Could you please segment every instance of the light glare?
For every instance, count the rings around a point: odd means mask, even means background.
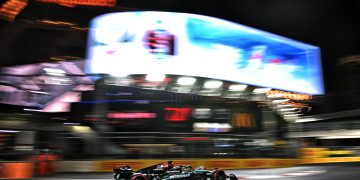
[[[166,76],[163,74],[147,74],[146,79],[146,80],[150,81],[159,82],[164,80]]]
[[[219,88],[223,83],[220,81],[207,81],[206,83],[205,81],[204,87],[207,88]]]
[[[247,87],[247,85],[231,85],[229,88],[230,91],[242,91],[246,89]]]
[[[186,86],[189,85],[193,85],[196,81],[196,79],[191,77],[182,77],[177,80],[177,84]]]

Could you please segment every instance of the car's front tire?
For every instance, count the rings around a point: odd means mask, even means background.
[[[141,175],[138,175],[131,177],[131,180],[147,180],[147,178]]]
[[[212,175],[211,179],[214,180],[226,180],[226,176],[225,172],[220,170],[217,170],[213,172]]]

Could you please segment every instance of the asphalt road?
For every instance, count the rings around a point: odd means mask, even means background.
[[[229,173],[233,173],[240,179],[270,179],[293,180],[342,180],[340,179],[351,180],[360,179],[360,163],[344,163],[340,164],[335,164],[304,166],[295,167],[287,168],[265,169],[234,170],[229,170],[225,172]],[[75,180],[86,180],[90,179],[105,180],[113,180],[112,173],[63,173],[59,174],[56,174],[50,177],[34,178],[32,179],[39,180],[68,180],[70,179]]]

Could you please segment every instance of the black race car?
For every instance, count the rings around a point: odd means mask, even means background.
[[[124,166],[119,168],[113,169],[114,180],[209,180],[207,179],[214,180],[237,180],[237,177],[233,174],[228,175],[222,170],[215,169],[213,170],[209,170],[202,168],[193,169],[191,166],[187,165],[174,166],[170,160],[168,163],[161,164],[157,164],[141,169],[137,171],[133,171],[130,166]]]

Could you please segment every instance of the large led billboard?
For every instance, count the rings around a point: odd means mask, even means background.
[[[193,14],[164,12],[142,11],[140,12],[132,12],[110,13],[99,16],[92,20],[89,35],[86,69],[86,73],[103,73],[118,76],[130,74],[172,74],[205,77],[279,89],[310,94],[324,94],[320,56],[320,51],[318,47],[293,40],[228,21],[216,18]]]

